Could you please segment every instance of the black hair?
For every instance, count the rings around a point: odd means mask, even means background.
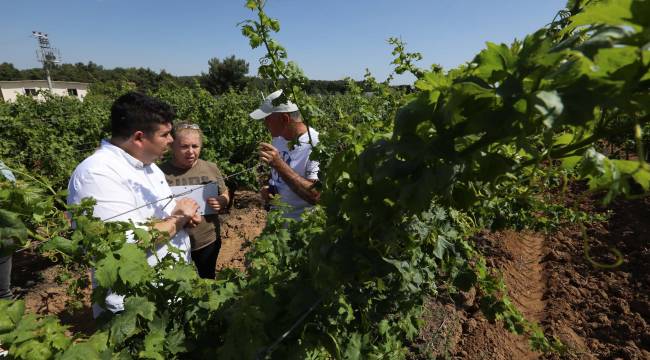
[[[156,131],[158,124],[173,124],[173,120],[176,116],[175,112],[171,106],[165,102],[138,92],[129,92],[119,97],[113,104],[111,108],[111,129],[112,137],[117,138],[128,138],[137,131],[142,131],[145,135],[150,136]]]

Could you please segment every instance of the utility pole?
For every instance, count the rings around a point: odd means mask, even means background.
[[[48,35],[44,33],[36,31],[32,31],[32,36],[36,38],[38,43],[39,48],[36,52],[37,58],[39,62],[41,62],[46,73],[48,86],[51,93],[53,88],[50,73],[50,68],[55,64],[60,62],[60,54],[59,50],[51,47],[49,42]]]

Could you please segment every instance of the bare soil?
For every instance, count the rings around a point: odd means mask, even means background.
[[[490,359],[498,360],[513,359],[538,359],[539,355],[531,350],[525,338],[511,333],[504,329],[502,325],[490,323],[479,310],[476,300],[476,293],[473,289],[453,299],[429,299],[426,303],[424,320],[425,324],[415,347],[414,358]],[[507,231],[494,233],[481,233],[476,239],[490,266],[499,269],[508,288],[509,295],[527,318],[538,322],[543,320],[546,303],[544,296],[546,289],[543,266],[540,262],[543,255],[545,237],[537,233]]]
[[[217,270],[224,268],[236,268],[241,270],[245,270],[244,256],[248,250],[251,243],[261,232],[265,226],[267,213],[259,194],[249,191],[236,192],[235,200],[228,214],[220,216],[221,226],[221,247],[217,263]]]
[[[490,265],[500,270],[508,287],[510,296],[527,318],[539,322],[546,335],[560,339],[567,348],[563,354],[542,354],[531,351],[525,338],[508,333],[500,324],[490,324],[478,310],[473,292],[465,293],[457,299],[429,299],[426,305],[423,328],[419,338],[414,342],[415,358],[498,359],[650,359],[650,198],[616,202],[607,209],[600,208],[592,201],[583,202],[583,209],[591,211],[612,210],[610,220],[588,227],[586,240],[593,260],[604,265],[615,263],[616,257],[611,249],[618,249],[623,257],[623,264],[613,269],[600,268],[591,263],[585,255],[585,239],[578,224],[570,224],[553,234],[519,233],[511,231],[479,234],[477,240]]]
[[[547,291],[545,295],[548,299],[547,315],[543,324],[549,334],[556,335],[570,347],[569,357],[573,358],[616,359],[650,359],[650,197],[638,200],[616,202],[612,207],[613,214],[609,221],[587,229],[587,239],[592,259],[600,264],[613,264],[617,258],[610,249],[617,249],[624,256],[622,265],[613,269],[599,268],[590,263],[585,255],[584,240],[578,227],[570,227],[549,238],[547,255],[543,258],[547,275]]]

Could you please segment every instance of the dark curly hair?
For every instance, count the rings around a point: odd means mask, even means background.
[[[130,137],[135,131],[141,131],[148,136],[153,135],[156,129],[158,124],[172,124],[176,114],[172,107],[165,102],[138,92],[129,92],[119,97],[113,104],[111,110],[111,129],[112,137],[125,139]]]

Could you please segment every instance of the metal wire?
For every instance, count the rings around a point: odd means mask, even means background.
[[[104,221],[108,221],[129,213],[140,209],[157,203],[164,200],[169,200],[167,204],[162,208],[164,209],[175,198],[187,195],[194,191],[202,188],[208,185],[217,182],[213,181],[209,181],[198,186],[192,189],[185,191],[181,193],[171,195],[134,208],[111,217],[103,220]],[[251,171],[255,171],[264,164],[258,164],[254,166],[232,174],[221,178],[221,179],[225,180],[232,177]],[[16,250],[14,253],[18,253],[33,248],[30,246]],[[52,239],[48,239],[47,241],[39,242],[35,243],[36,246],[41,245],[46,242]]]
[[[192,189],[177,194],[173,194],[169,196],[162,198],[156,200],[137,207],[110,217],[103,221],[108,221],[132,212],[140,209],[146,207],[150,206],[164,200],[168,200],[170,201],[178,197],[184,196],[189,194],[210,184],[215,183],[215,181],[209,181],[198,186]],[[224,180],[232,177],[251,171],[255,170],[263,164],[258,164],[254,166],[233,174],[220,178]],[[164,209],[169,203],[163,207]]]

